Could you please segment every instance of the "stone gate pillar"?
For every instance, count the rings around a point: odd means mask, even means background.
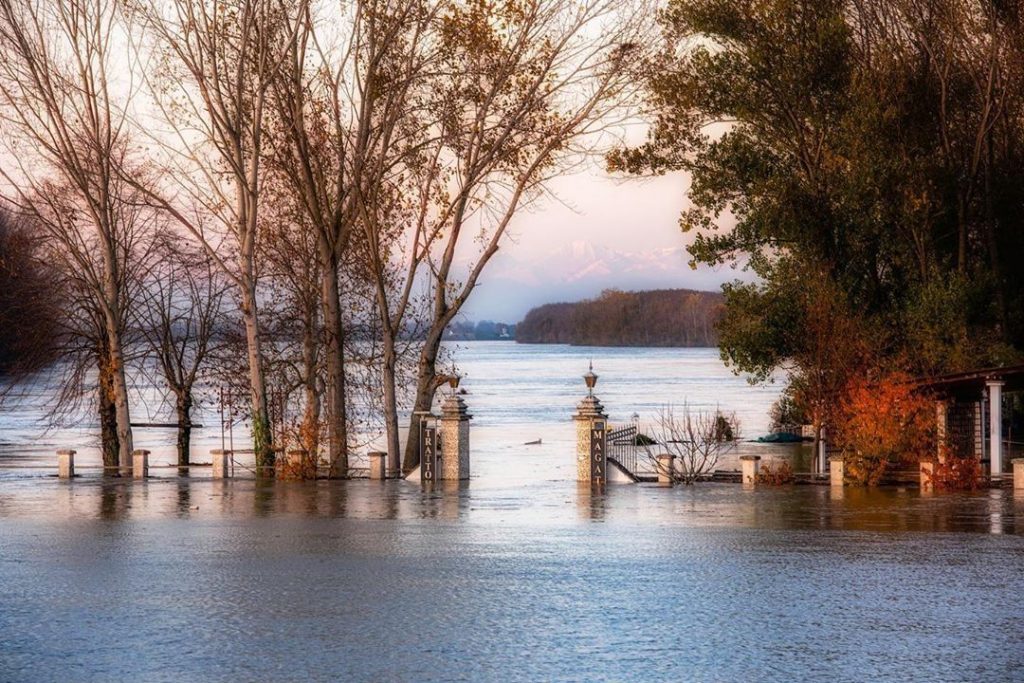
[[[467,406],[460,396],[453,394],[444,399],[442,404],[441,429],[441,455],[440,480],[468,480],[470,476],[469,421],[472,417],[467,411]]]
[[[607,421],[608,417],[599,399],[593,395],[593,388],[596,384],[598,376],[593,374],[592,366],[584,378],[588,388],[588,394],[577,406],[577,411],[573,418],[576,429],[577,445],[576,449],[577,481],[582,482],[591,482],[591,448],[592,430],[596,421]]]

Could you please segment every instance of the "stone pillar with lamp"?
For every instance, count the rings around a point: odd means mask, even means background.
[[[469,420],[473,417],[468,413],[466,404],[458,393],[460,378],[454,374],[449,377],[450,394],[444,398],[441,408],[441,449],[442,453],[439,478],[443,480],[468,480],[470,475]]]

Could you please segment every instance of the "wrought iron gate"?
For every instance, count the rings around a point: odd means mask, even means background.
[[[637,476],[638,468],[637,425],[631,425],[612,430],[607,433],[608,458],[614,461],[633,475]]]

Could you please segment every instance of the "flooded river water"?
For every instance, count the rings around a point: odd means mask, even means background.
[[[1024,498],[1007,489],[955,495],[921,495],[917,490],[796,486],[745,490],[738,485],[709,483],[671,489],[626,484],[595,493],[573,482],[571,412],[587,351],[569,350],[544,362],[534,353],[509,367],[514,348],[502,350],[504,368],[483,347],[464,366],[474,415],[472,481],[430,493],[409,482],[258,483],[250,478],[214,482],[203,469],[186,478],[164,469],[145,482],[108,480],[87,471],[71,482],[57,480],[47,451],[67,434],[46,436],[46,448],[6,436],[0,461],[22,467],[0,470],[0,681],[550,681],[1024,681]],[[695,400],[741,411],[749,435],[763,428],[772,388],[751,388],[714,366],[713,351],[681,360],[666,350],[615,359],[594,356],[601,396],[616,418],[649,411],[660,401]],[[531,383],[554,387],[540,400]],[[542,437],[540,448],[521,444]]]

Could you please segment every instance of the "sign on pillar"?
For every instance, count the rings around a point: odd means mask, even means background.
[[[421,443],[421,466],[420,471],[422,484],[431,484],[435,482],[437,478],[437,430],[435,426],[424,426],[423,429]]]
[[[602,486],[606,483],[607,471],[606,448],[606,422],[602,420],[594,420],[591,426],[590,451],[590,479],[592,485]]]

